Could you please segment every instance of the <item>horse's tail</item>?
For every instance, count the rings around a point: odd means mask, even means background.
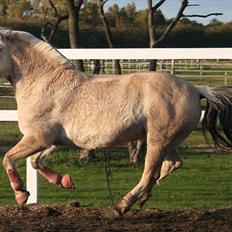
[[[232,149],[232,87],[198,87],[200,94],[207,100],[207,104],[204,116],[202,122],[202,130],[207,142],[208,142],[206,135],[206,130],[210,133],[214,142],[215,146],[218,150],[223,150],[223,151]]]

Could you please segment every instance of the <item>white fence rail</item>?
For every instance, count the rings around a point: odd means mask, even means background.
[[[69,59],[85,59],[87,60],[102,59],[106,60],[109,59],[113,60],[118,59],[128,59],[132,60],[141,59],[232,59],[232,48],[198,48],[178,49],[172,48],[174,49],[58,49],[59,52]],[[26,168],[27,176],[26,174],[27,182],[27,189],[31,194],[28,200],[28,203],[37,203],[38,199],[38,176],[37,172],[31,166],[30,161],[31,160],[27,159],[27,170]],[[17,110],[0,110],[0,121],[17,121]]]

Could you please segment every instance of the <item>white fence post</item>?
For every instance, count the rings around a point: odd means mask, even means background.
[[[37,203],[38,201],[38,171],[37,171],[34,169],[33,168],[30,161],[30,156],[26,161],[26,181],[27,191],[29,191],[30,195],[27,202],[28,204]]]

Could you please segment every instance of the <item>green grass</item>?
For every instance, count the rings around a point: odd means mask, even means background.
[[[16,109],[16,103],[15,99],[9,98],[0,98],[0,109],[3,110],[9,110]]]

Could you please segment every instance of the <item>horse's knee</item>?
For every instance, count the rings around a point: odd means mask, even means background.
[[[3,159],[3,163],[2,161],[3,166],[5,169],[10,168],[14,166],[14,162],[12,160],[9,156],[10,155],[6,154]]]
[[[34,155],[30,157],[30,161],[32,166],[34,169],[38,169],[39,167],[39,157],[38,156],[34,156]]]
[[[8,163],[9,162],[7,157],[5,156],[3,159],[2,163],[4,168],[6,168]]]

